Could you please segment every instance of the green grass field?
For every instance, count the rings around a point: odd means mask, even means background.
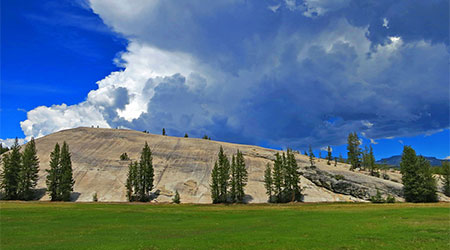
[[[251,248],[258,249],[389,249],[450,249],[450,204],[439,203],[433,204],[293,204],[281,205],[161,205],[139,204],[75,203],[25,202],[1,202],[0,206],[1,236],[0,249],[7,249],[191,249],[210,249],[214,248],[243,249]]]

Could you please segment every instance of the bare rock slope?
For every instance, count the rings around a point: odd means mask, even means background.
[[[40,161],[40,169],[38,185],[41,195],[40,200],[49,200],[48,196],[44,195],[46,174],[45,169],[49,169],[49,156],[54,147],[55,143],[66,141],[69,145],[72,156],[75,184],[72,198],[76,201],[91,201],[93,194],[97,193],[99,201],[126,201],[126,193],[125,184],[129,161],[121,161],[119,157],[122,153],[126,152],[132,160],[138,160],[145,141],[149,144],[153,154],[153,162],[155,169],[154,193],[159,194],[154,201],[161,202],[171,201],[176,189],[180,194],[182,202],[191,203],[211,203],[209,187],[210,175],[220,146],[223,146],[225,152],[229,157],[239,149],[244,155],[249,174],[249,181],[245,190],[247,194],[246,200],[251,203],[261,203],[267,201],[263,180],[263,175],[267,162],[272,163],[276,150],[268,149],[255,146],[243,145],[192,138],[183,138],[148,134],[137,131],[117,129],[83,128],[77,128],[62,131],[37,139],[36,144]],[[316,163],[317,167],[311,169],[307,156],[296,154],[297,161],[303,175],[301,179],[305,202],[362,201],[367,200],[379,190],[384,194],[391,194],[400,200],[402,185],[396,182],[373,177],[363,173],[349,171],[348,165],[339,163],[337,167],[327,165],[323,159]]]

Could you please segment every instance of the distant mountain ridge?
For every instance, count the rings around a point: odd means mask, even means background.
[[[384,158],[375,162],[378,164],[385,164],[393,166],[400,166],[401,159],[401,155],[396,155],[388,158]],[[449,161],[450,161],[450,160],[444,159],[439,159],[435,157],[424,156],[429,161],[432,166],[441,166],[442,164],[442,162]]]

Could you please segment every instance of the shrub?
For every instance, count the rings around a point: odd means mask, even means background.
[[[333,177],[337,180],[343,180],[346,178],[342,175],[336,175]]]
[[[381,194],[377,188],[377,192],[376,195],[371,197],[370,199],[372,203],[385,203],[385,201],[382,197]]]
[[[177,190],[176,190],[175,194],[172,201],[174,202],[172,203],[179,204],[180,204],[180,196]]]
[[[388,174],[387,173],[383,173],[382,176],[382,178],[386,180],[390,180],[390,178]]]
[[[93,196],[92,200],[93,198],[93,202],[97,202],[98,200],[97,193],[94,193]]]
[[[386,203],[395,203],[395,201],[396,201],[394,197],[390,195],[388,195],[386,199]]]
[[[120,160],[125,161],[126,160],[130,160],[130,159],[126,152],[124,152],[124,153],[120,155]]]

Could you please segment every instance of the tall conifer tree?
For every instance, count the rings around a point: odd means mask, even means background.
[[[37,183],[38,178],[39,166],[39,162],[36,149],[34,137],[25,146],[22,156],[22,161],[21,168],[19,174],[19,180],[18,195],[20,199],[25,200],[29,200],[33,198],[34,194],[34,189]]]
[[[273,189],[275,202],[281,202],[282,198],[282,189],[284,184],[283,181],[283,164],[281,155],[278,153],[276,153],[275,156],[273,171]]]
[[[271,164],[267,163],[266,168],[264,174],[264,184],[266,189],[266,193],[268,196],[269,197],[268,200],[270,203],[272,200],[273,182],[272,175],[270,165]]]
[[[74,180],[73,179],[73,174],[71,158],[71,153],[70,153],[68,144],[64,141],[61,149],[60,158],[60,171],[61,169],[60,178],[60,184],[59,182],[60,188],[60,194],[61,200],[66,201],[70,201],[71,192],[73,191]]]
[[[232,157],[230,172],[231,176],[230,181],[230,194],[231,202],[233,202],[233,203],[237,201],[237,196],[238,182],[237,178],[238,178],[236,159],[234,155]]]
[[[402,176],[403,190],[404,196],[406,201],[411,202],[432,202],[437,201],[436,186],[436,181],[432,175],[430,163],[422,156],[417,157],[415,151],[409,146],[405,146],[403,151],[401,163],[400,164]]]
[[[375,161],[375,159],[373,151],[372,145],[370,145],[369,154],[369,166],[368,166],[370,170],[371,175],[373,176],[375,172],[376,168]]]
[[[142,150],[139,165],[139,178],[140,182],[139,189],[139,200],[144,201],[148,200],[150,191],[153,189],[154,174],[154,170],[152,162],[152,153],[146,141],[144,147]]]
[[[360,141],[355,131],[354,133],[350,133],[348,137],[348,143],[347,147],[348,153],[348,160],[351,165],[351,170],[355,169],[355,168],[359,167],[360,163],[360,154],[361,156]]]
[[[56,143],[53,151],[51,152],[50,157],[50,169],[46,170],[48,174],[46,179],[47,191],[49,194],[52,201],[57,201],[61,199],[60,195],[59,194],[60,189],[59,188],[59,184],[60,178],[59,178],[61,170],[60,167],[60,147],[58,143]]]
[[[309,146],[309,157],[310,165],[311,167],[315,165],[314,158],[315,157],[313,152],[311,146]]]
[[[244,189],[247,184],[248,178],[248,174],[245,163],[245,160],[242,153],[238,149],[236,157],[236,176],[235,174],[236,182],[236,194],[235,201],[241,203],[244,201],[245,193]]]
[[[212,170],[211,175],[211,182],[210,186],[211,192],[211,198],[213,203],[215,204],[220,202],[219,195],[220,195],[219,176],[219,166],[217,161],[216,161]]]
[[[327,164],[330,165],[331,165],[331,162],[333,158],[332,155],[331,147],[329,145],[327,148]]]
[[[300,201],[301,199],[300,176],[298,170],[298,165],[296,161],[295,156],[292,150],[289,149],[287,150],[286,163],[287,180],[285,181],[287,184],[285,188],[287,189],[286,191],[287,195],[286,199],[291,201],[292,202],[296,201]]]
[[[19,183],[19,173],[21,169],[21,159],[22,155],[20,152],[20,147],[18,143],[18,139],[16,138],[14,143],[10,150],[7,154],[3,156],[3,166],[1,187],[4,193],[4,199],[9,200],[13,200],[18,199]]]
[[[221,145],[218,155],[219,175],[219,200],[222,204],[227,202],[228,194],[228,188],[230,176],[230,163],[226,155],[223,150],[222,146]]]
[[[127,193],[127,197],[129,201],[134,201],[136,197],[135,196],[135,190],[138,190],[137,179],[137,173],[138,163],[132,161],[129,165],[128,170],[126,184]]]

